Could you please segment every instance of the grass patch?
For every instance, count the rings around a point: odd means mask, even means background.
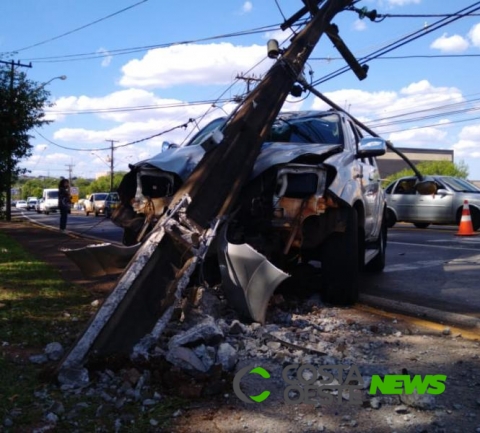
[[[166,397],[153,408],[142,407],[141,401],[131,401],[120,407],[116,407],[115,392],[107,389],[115,398],[109,404],[97,391],[93,392],[95,375],[92,379],[92,387],[78,393],[64,393],[52,379],[51,373],[58,363],[33,364],[29,356],[43,354],[46,345],[53,342],[61,343],[65,350],[70,349],[97,309],[91,303],[96,298],[87,290],[63,280],[58,270],[34,257],[14,240],[0,232],[0,431],[19,432],[29,432],[52,425],[47,416],[62,406],[53,431],[116,431],[116,425],[121,419],[122,431],[136,432],[159,431],[168,426],[173,412],[185,404],[185,400]],[[157,424],[152,427],[152,418]]]
[[[21,344],[36,347],[42,347],[46,344],[53,341],[61,335],[68,336],[71,332],[78,333],[79,322],[86,322],[93,312],[93,308],[89,305],[93,297],[85,290],[77,287],[61,279],[57,270],[33,257],[27,252],[15,241],[0,233],[0,324],[0,341],[13,345]]]

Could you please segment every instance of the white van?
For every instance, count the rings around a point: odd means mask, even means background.
[[[47,215],[51,212],[56,212],[58,209],[58,197],[59,193],[58,188],[54,189],[43,189],[42,199],[41,206],[39,210]]]

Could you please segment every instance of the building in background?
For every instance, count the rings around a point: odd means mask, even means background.
[[[428,149],[395,147],[399,150],[415,165],[421,162],[430,161],[435,161],[444,160],[454,162],[454,151],[446,149]],[[409,167],[404,160],[391,150],[387,150],[386,154],[376,159],[379,166],[380,174],[381,178],[384,179],[392,174],[396,173],[404,169],[408,169]]]

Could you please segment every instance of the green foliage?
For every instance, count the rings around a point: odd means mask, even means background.
[[[17,179],[13,186],[15,188],[19,190],[19,194],[11,198],[16,199],[26,199],[29,197],[41,197],[44,188],[57,188],[60,178],[45,177],[38,177],[34,178],[23,176]],[[88,195],[95,192],[110,192],[110,176],[106,175],[94,180],[82,178],[73,178],[71,184],[79,189],[79,197],[84,198]],[[114,174],[114,191],[116,191],[126,172],[118,172]]]
[[[19,167],[19,162],[24,158],[30,156],[32,147],[29,141],[31,137],[29,133],[32,129],[51,122],[45,119],[44,107],[49,104],[48,100],[50,93],[39,83],[28,79],[25,73],[16,70],[9,65],[0,64],[0,206],[9,192],[13,178],[26,171]]]
[[[0,345],[0,432],[15,432],[51,431],[60,432],[97,432],[118,431],[115,420],[127,415],[136,422],[128,423],[121,431],[135,432],[171,431],[168,426],[174,412],[185,406],[187,402],[181,399],[164,396],[161,402],[147,411],[141,402],[128,402],[119,408],[115,407],[116,398],[110,403],[105,401],[103,393],[66,393],[60,391],[53,374],[59,363],[50,361],[46,364],[35,364],[29,360],[30,356],[43,354],[46,345],[57,341],[66,349],[72,346],[96,310],[91,302],[99,296],[63,280],[59,271],[36,258],[23,249],[21,245],[0,231]],[[46,427],[53,425],[45,421],[46,411],[54,402],[61,402],[64,412],[52,430]],[[3,421],[9,417],[13,422],[13,426],[3,428]],[[158,425],[152,429],[151,418],[157,419]],[[68,413],[76,414],[73,421]],[[151,392],[164,392],[158,388]],[[102,415],[98,415],[100,408]]]
[[[456,163],[444,160],[437,161],[425,161],[415,165],[422,175],[443,175],[457,177],[466,179],[468,176],[468,167],[463,161]],[[384,187],[400,177],[412,176],[415,174],[412,169],[405,169],[387,177],[383,183]]]
[[[89,194],[96,192],[110,192],[110,175],[100,177],[92,182],[86,187],[85,192],[81,191],[80,197],[83,197]],[[125,174],[125,172],[118,172],[114,173],[113,184],[113,191],[117,190],[119,185]]]

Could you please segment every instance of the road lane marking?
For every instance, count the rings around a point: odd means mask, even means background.
[[[385,266],[383,273],[406,271],[419,269],[428,267],[432,267],[442,265],[449,263],[449,261],[444,259],[444,260],[417,261],[414,263],[410,263],[390,265]]]
[[[457,247],[453,246],[449,246],[433,245],[416,243],[412,243],[393,241],[387,241],[387,245],[389,244],[404,245],[409,246],[424,247],[431,248],[444,249],[453,250],[472,251],[477,252],[480,250],[477,248]]]

